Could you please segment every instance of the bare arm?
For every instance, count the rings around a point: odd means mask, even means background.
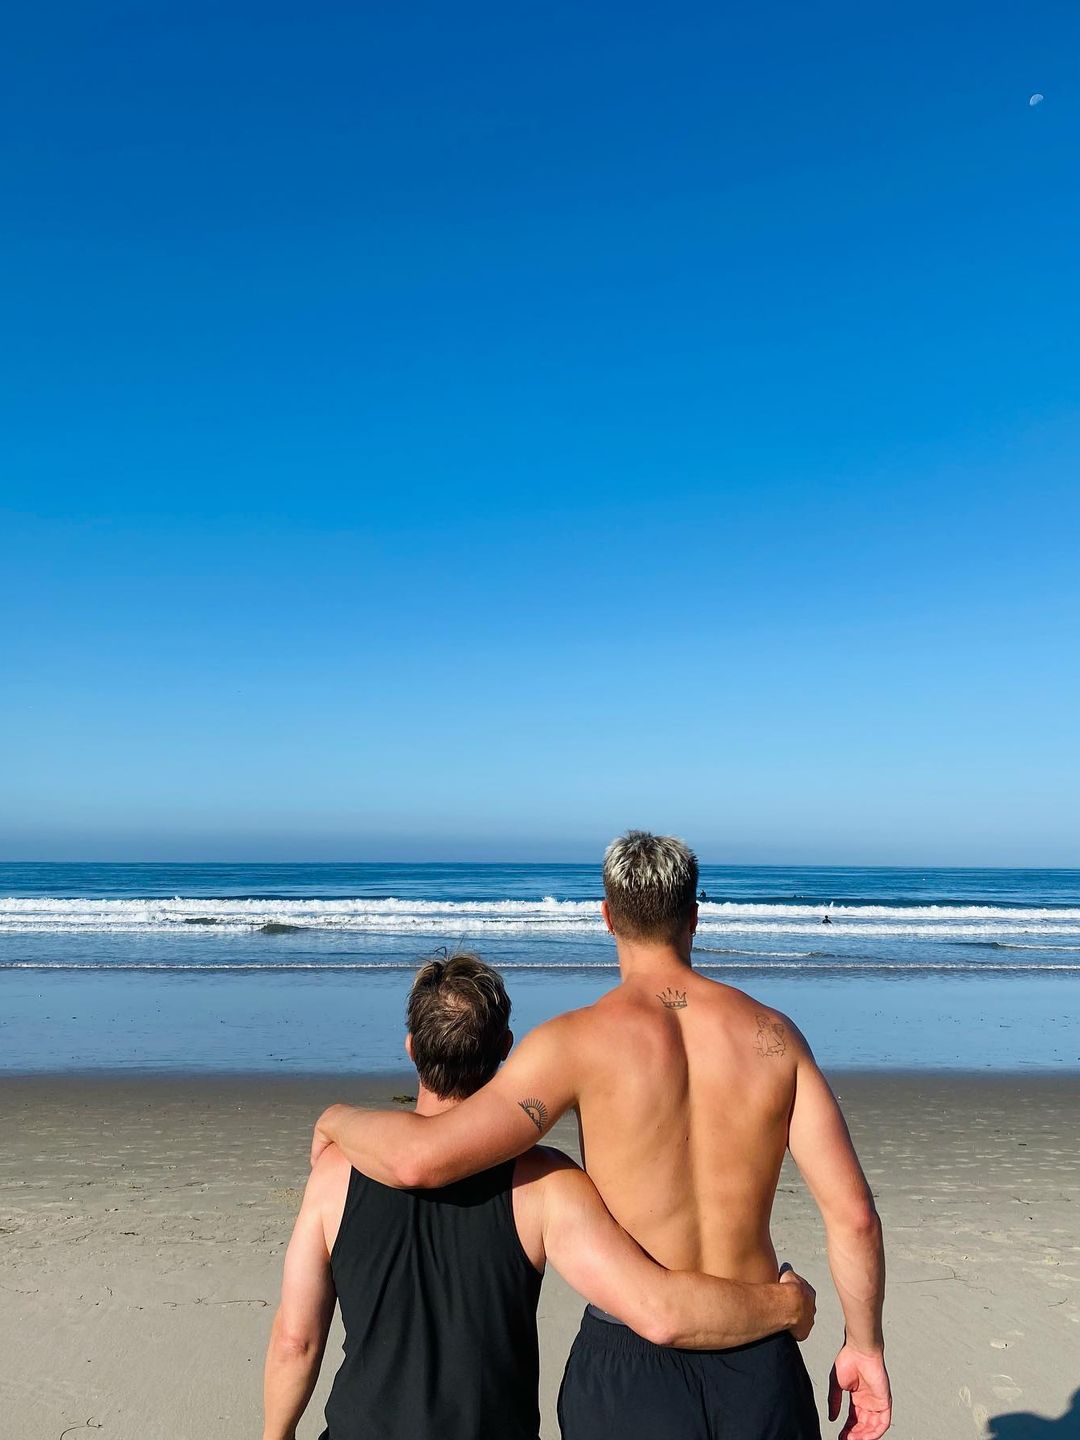
[[[538,1183],[541,1197],[544,1251],[547,1257],[568,1283],[589,1301],[612,1314],[653,1343],[688,1349],[728,1348],[791,1328],[803,1339],[813,1324],[814,1296],[812,1288],[794,1277],[786,1283],[750,1284],[695,1273],[668,1271],[652,1260],[612,1218],[590,1178],[566,1158],[548,1150],[542,1160],[553,1167]]]
[[[312,1394],[318,1376],[336,1298],[332,1279],[322,1206],[337,1163],[329,1156],[312,1172],[286,1255],[280,1304],[274,1320],[265,1363],[263,1440],[295,1440],[295,1428]]]
[[[823,1075],[807,1050],[798,1060],[795,1097],[789,1129],[789,1149],[821,1212],[826,1227],[830,1267],[844,1313],[848,1338],[859,1350],[870,1353],[883,1350],[882,1320],[885,1274],[881,1228],[873,1198],[854,1149],[843,1115]]]
[[[891,1421],[891,1394],[883,1356],[882,1310],[885,1286],[885,1265],[881,1226],[872,1195],[855,1152],[840,1106],[800,1036],[795,1098],[789,1128],[789,1149],[821,1212],[826,1228],[829,1264],[845,1318],[846,1336],[830,1380],[830,1419],[839,1414],[841,1389],[852,1393],[852,1415],[845,1433],[855,1440],[875,1440],[886,1432]]]
[[[567,1030],[569,1017],[560,1017],[531,1032],[486,1087],[451,1109],[436,1116],[364,1110],[342,1105],[331,1106],[317,1121],[312,1150],[314,1160],[329,1143],[336,1143],[353,1166],[377,1181],[398,1188],[431,1188],[444,1185],[520,1155],[532,1146],[577,1099],[572,1074],[573,1050]]]

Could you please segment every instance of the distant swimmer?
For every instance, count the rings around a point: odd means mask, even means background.
[[[824,914],[822,922],[823,924],[828,925],[832,923],[829,914]]]
[[[699,902],[704,902],[708,900],[708,896],[704,889],[699,891],[697,898]]]

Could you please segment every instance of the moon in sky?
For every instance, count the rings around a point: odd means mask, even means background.
[[[1036,92],[1029,97],[1029,107],[1034,107],[1040,104],[1045,98],[1043,94]]]

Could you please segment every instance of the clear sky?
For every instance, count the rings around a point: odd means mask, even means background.
[[[547,3],[48,3],[11,12],[0,64],[2,335],[0,350],[0,855],[6,858],[590,858],[613,832],[635,823],[685,834],[708,861],[1080,864],[1080,11],[1073,1],[888,5]]]

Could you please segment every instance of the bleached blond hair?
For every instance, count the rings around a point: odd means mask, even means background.
[[[611,842],[605,853],[603,871],[604,886],[612,925],[617,935],[635,939],[674,942],[691,918],[696,899],[699,872],[697,857],[683,841],[671,836],[657,836],[645,831],[632,830]]]

